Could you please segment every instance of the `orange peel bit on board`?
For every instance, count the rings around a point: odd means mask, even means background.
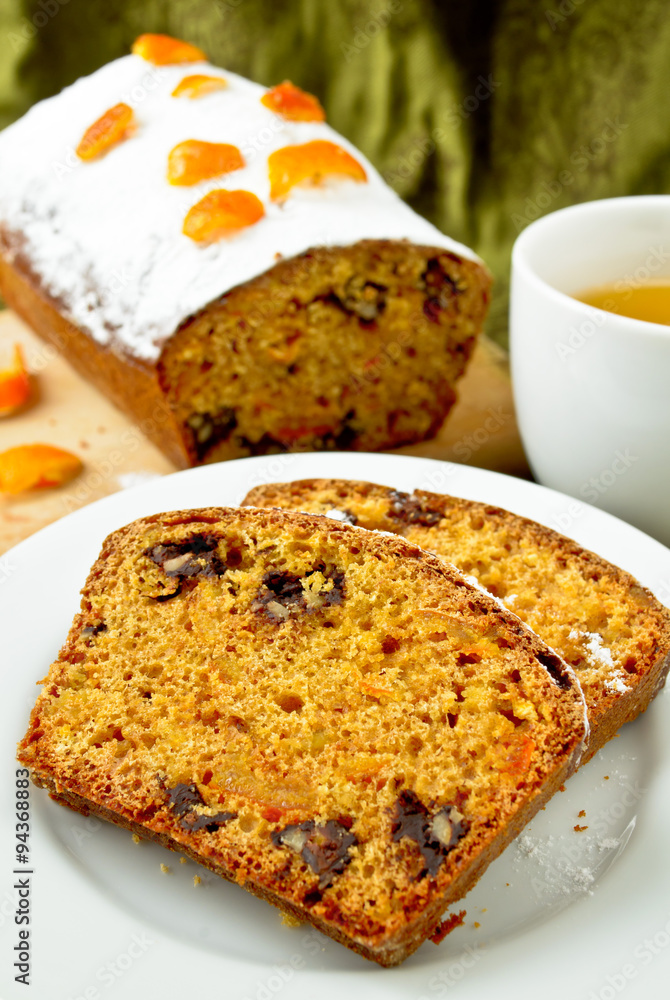
[[[325,111],[316,97],[294,85],[291,81],[285,80],[284,82],[270,89],[261,99],[261,103],[270,110],[289,121],[325,121],[326,117]]]
[[[233,234],[239,230],[254,224],[266,214],[261,201],[252,192],[241,190],[231,191],[220,189],[209,192],[187,212],[182,233],[199,243],[217,240]]]
[[[171,150],[168,156],[167,179],[173,185],[189,186],[204,180],[225,174],[245,166],[245,161],[238,147],[232,144],[208,142],[190,139],[180,143]]]
[[[70,452],[47,444],[18,445],[0,454],[0,491],[9,494],[17,494],[28,490],[59,486],[73,478],[82,470],[82,464],[79,458]]]
[[[26,369],[22,350],[20,344],[15,344],[11,366],[4,370],[0,371],[0,416],[6,416],[16,411],[26,403],[31,394],[30,378]]]
[[[223,77],[198,74],[185,76],[172,92],[171,96],[177,98],[185,97],[191,99],[196,99],[217,91],[224,89],[228,86],[227,82]]]
[[[132,108],[124,103],[119,103],[108,110],[87,129],[75,151],[79,157],[86,161],[94,159],[106,152],[112,146],[128,137],[133,129],[135,120]]]
[[[315,140],[304,144],[284,147],[272,153],[268,158],[270,186],[270,196],[273,201],[283,199],[294,186],[304,183],[319,185],[329,176],[346,177],[358,182],[366,182],[367,176],[363,166],[343,148],[329,141],[323,140]]]
[[[164,65],[208,61],[205,53],[197,47],[181,40],[167,35],[146,33],[141,35],[136,39],[131,48],[132,53],[156,65]]]

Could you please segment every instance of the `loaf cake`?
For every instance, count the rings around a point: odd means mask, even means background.
[[[121,825],[187,855],[383,966],[399,963],[435,932],[445,908],[469,889],[488,865],[575,768],[586,732],[585,703],[573,672],[517,619],[440,560],[405,540],[294,512],[212,507],[145,517],[109,536],[83,590],[81,607],[57,661],[51,666],[18,756],[56,800]]]
[[[463,372],[487,310],[490,275],[473,252],[445,236],[403,203],[359,152],[326,124],[320,102],[287,82],[269,89],[206,63],[203,52],[162,36],[143,36],[128,54],[35,107],[0,134],[0,293],[19,314],[137,422],[145,433],[179,466],[289,450],[343,449],[374,450],[419,441],[436,432],[455,399],[454,385]]]
[[[248,494],[244,502],[260,507],[294,508],[340,518],[366,528],[394,532],[450,561],[507,606],[573,667],[584,691],[589,711],[590,740],[582,762],[586,762],[625,723],[643,712],[664,683],[670,664],[670,611],[629,574],[549,528],[494,506],[422,491],[409,494],[366,482],[316,479],[257,487]]]

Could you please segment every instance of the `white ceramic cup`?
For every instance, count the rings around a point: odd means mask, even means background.
[[[518,238],[513,249],[510,322],[512,374],[517,415],[523,442],[534,474],[540,483],[610,511],[670,545],[670,326],[641,321],[587,306],[570,297],[591,287],[621,281],[628,285],[670,277],[670,196],[657,195],[609,199],[581,204],[551,213],[528,226]],[[579,514],[579,503],[566,510],[565,529]]]

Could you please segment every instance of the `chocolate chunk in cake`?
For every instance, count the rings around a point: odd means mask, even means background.
[[[271,840],[276,847],[285,846],[300,854],[304,860],[319,877],[318,889],[323,890],[331,884],[335,876],[342,873],[351,860],[349,849],[357,844],[357,838],[349,829],[336,820],[329,820],[324,824],[317,824],[312,819],[299,824],[291,825],[271,833]]]
[[[391,829],[393,841],[398,841],[407,836],[417,844],[425,862],[425,867],[418,875],[419,880],[429,874],[435,876],[449,852],[465,834],[470,825],[455,805],[447,805],[434,812],[430,811],[411,790],[403,790],[399,796],[396,805]]]

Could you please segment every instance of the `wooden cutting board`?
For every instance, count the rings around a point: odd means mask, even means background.
[[[21,343],[33,381],[33,398],[21,413],[0,419],[0,451],[20,444],[49,443],[76,453],[85,465],[81,474],[63,487],[12,497],[0,495],[0,554],[49,523],[97,499],[176,469],[119,410],[79,375],[51,346],[45,344],[11,311],[0,312],[0,368],[8,364],[13,343]],[[506,355],[483,337],[459,386],[459,400],[438,435],[426,443],[397,449],[398,453],[465,463],[525,477],[530,475],[517,429]]]

